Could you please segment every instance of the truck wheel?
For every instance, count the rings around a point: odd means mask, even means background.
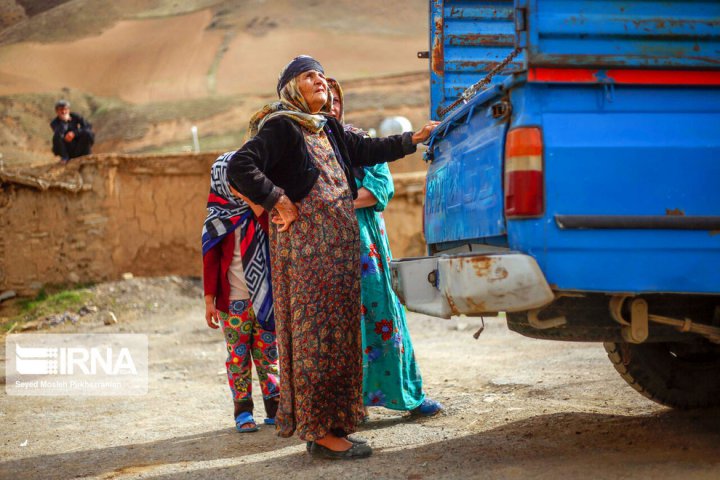
[[[704,340],[694,343],[652,343],[638,344],[604,342],[604,347],[615,368],[626,381],[637,391],[648,398],[659,403],[673,408],[684,409],[720,406],[720,347]]]

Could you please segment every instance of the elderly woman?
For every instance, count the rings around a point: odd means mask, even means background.
[[[314,456],[333,458],[360,458],[369,456],[373,450],[361,440],[349,437],[363,418],[360,313],[360,283],[359,232],[352,201],[357,195],[352,167],[392,161],[414,151],[415,145],[427,139],[435,126],[432,122],[416,132],[380,139],[371,139],[345,131],[338,121],[320,113],[322,109],[329,110],[330,97],[322,66],[311,57],[301,56],[292,60],[282,71],[277,86],[280,101],[262,108],[251,120],[250,139],[229,161],[228,179],[237,191],[274,214],[271,242],[272,277],[280,367],[283,383],[276,421],[279,435],[287,438],[296,432],[302,440],[312,442],[310,450]]]
[[[361,252],[361,322],[363,337],[363,399],[366,407],[382,407],[399,411],[409,411],[412,415],[431,416],[436,414],[443,408],[438,402],[426,397],[422,387],[422,378],[416,361],[404,310],[392,289],[389,265],[392,255],[382,213],[394,194],[394,184],[388,167],[385,163],[372,166],[354,169],[358,197],[354,202],[360,230]],[[333,101],[330,114],[344,123],[344,96],[340,85],[335,79],[328,79]],[[346,131],[367,135],[363,131],[349,124],[343,124]]]

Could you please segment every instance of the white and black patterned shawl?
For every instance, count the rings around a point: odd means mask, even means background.
[[[210,191],[207,204],[208,213],[202,230],[202,246],[203,256],[221,241],[228,233],[238,230],[244,274],[257,319],[263,328],[270,331],[275,330],[272,290],[270,278],[270,262],[268,238],[259,221],[248,204],[231,193],[227,177],[227,165],[230,158],[235,152],[228,152],[217,158],[211,169]]]

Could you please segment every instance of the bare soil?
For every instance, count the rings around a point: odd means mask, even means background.
[[[39,2],[7,0],[9,17],[0,16],[0,161],[7,167],[52,163],[50,121],[54,115],[52,106],[59,97],[70,99],[73,110],[84,115],[94,126],[96,137],[93,153],[176,153],[192,149],[190,126],[198,126],[202,151],[226,151],[241,146],[250,114],[273,98],[278,72],[290,58],[302,53],[314,55],[323,63],[327,72],[342,81],[393,76],[379,89],[348,102],[346,111],[354,112],[351,120],[363,128],[377,127],[380,120],[389,115],[406,115],[416,126],[428,119],[428,60],[418,60],[415,52],[427,49],[427,3],[423,1],[278,0],[268,1],[206,0],[126,0],[122,2],[98,2],[94,0],[50,0]],[[422,162],[415,162],[412,168],[399,171],[423,170]],[[409,83],[401,76],[409,71],[415,74]]]
[[[196,126],[199,133],[201,151],[229,151],[237,148],[243,143],[249,118],[261,106],[275,98],[271,95],[249,95],[215,96],[210,98],[136,105],[106,97],[98,97],[71,91],[67,96],[92,124],[97,137],[92,153],[175,153],[191,151],[191,127]],[[364,129],[377,128],[382,120],[390,115],[402,115],[409,119],[414,127],[418,127],[427,121],[429,92],[427,75],[421,72],[344,80],[347,109],[346,121]],[[51,132],[47,124],[51,117],[46,110],[56,99],[51,95],[22,94],[0,97],[0,106],[6,113],[0,116],[0,160],[9,168],[56,163],[57,159],[51,153]],[[411,158],[390,164],[394,173],[426,170],[426,165],[420,153]]]
[[[445,412],[437,417],[417,420],[385,409],[374,409],[360,435],[368,438],[375,449],[371,459],[348,462],[310,459],[297,439],[280,439],[266,425],[256,434],[238,434],[234,429],[231,404],[224,371],[224,348],[221,333],[205,327],[199,282],[176,278],[147,280],[137,279],[99,286],[97,305],[114,309],[120,322],[107,326],[94,316],[53,328],[51,332],[128,332],[148,334],[150,349],[149,393],[145,396],[104,398],[22,397],[0,394],[0,478],[181,478],[354,478],[361,479],[502,478],[516,479],[595,478],[602,479],[645,478],[717,479],[720,475],[720,411],[673,412],[638,395],[616,374],[600,345],[529,340],[507,330],[502,318],[488,319],[485,331],[476,342],[472,337],[482,320],[461,317],[449,321],[412,314],[409,323],[428,394],[445,404]],[[261,406],[255,417],[264,418]]]
[[[417,61],[416,51],[427,49],[427,5],[419,0],[392,2],[373,0],[360,3],[351,1],[279,0],[271,2],[246,2],[240,6],[231,1],[162,2],[147,0],[114,3],[108,7],[88,0],[74,0],[0,31],[0,95],[57,91],[65,87],[98,95],[116,97],[135,103],[182,100],[215,94],[262,93],[272,92],[279,72],[288,60],[301,53],[313,54],[337,78],[354,78],[424,69],[428,63]],[[177,6],[188,4],[186,12]]]

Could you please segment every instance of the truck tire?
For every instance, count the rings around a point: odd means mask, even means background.
[[[699,408],[720,406],[720,347],[704,340],[692,343],[673,342],[636,344],[605,342],[604,347],[615,368],[629,385],[646,397],[665,406],[681,409]]]

